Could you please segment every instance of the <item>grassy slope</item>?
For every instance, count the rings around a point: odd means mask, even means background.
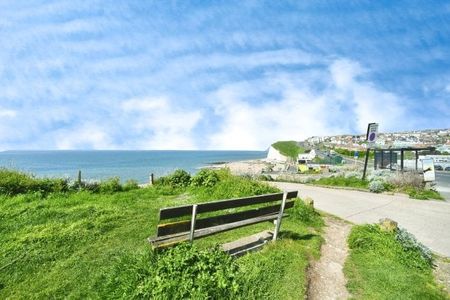
[[[59,298],[63,297],[80,298],[108,298],[104,288],[104,278],[114,272],[114,265],[121,257],[148,251],[147,237],[154,235],[157,221],[158,209],[163,207],[221,198],[223,194],[239,196],[250,193],[255,187],[250,184],[238,185],[238,189],[233,189],[229,182],[214,189],[196,191],[194,195],[178,192],[174,195],[163,196],[167,191],[151,188],[113,194],[92,194],[84,192],[73,194],[53,194],[44,199],[37,195],[30,194],[13,197],[0,197],[0,298],[29,298],[31,294],[36,298]],[[248,288],[255,289],[254,294],[262,295],[272,288],[266,298],[296,298],[304,294],[306,285],[305,272],[310,255],[318,256],[321,239],[312,228],[308,228],[292,218],[283,221],[282,234],[285,238],[277,244],[269,246],[261,252],[241,258],[243,268],[247,268],[259,276],[260,284]],[[199,245],[207,247],[218,242],[233,240],[239,237],[265,229],[272,229],[273,225],[267,222],[197,241]]]
[[[304,148],[298,146],[297,142],[293,141],[279,141],[271,145],[273,147],[281,153],[281,154],[294,159],[297,159],[298,155],[299,154],[304,153],[305,149],[302,149]]]
[[[408,255],[401,246],[395,239],[393,234],[383,232],[368,225],[354,227],[349,238],[350,249],[352,248],[351,252],[346,262],[344,270],[348,280],[347,286],[352,295],[356,299],[449,299],[442,290],[438,288],[434,280],[431,268],[417,259],[414,255]]]

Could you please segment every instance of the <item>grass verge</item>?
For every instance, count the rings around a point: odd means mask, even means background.
[[[348,281],[347,288],[355,299],[449,299],[448,295],[435,283],[430,263],[425,259],[416,246],[412,247],[410,242],[401,244],[395,233],[384,232],[376,225],[354,226],[348,240],[351,251],[344,268]]]
[[[231,267],[222,256],[213,253],[209,255],[197,254],[182,256],[172,254],[180,260],[195,259],[205,263],[203,256],[214,263],[187,264],[201,268],[188,274],[164,271],[170,264],[157,265],[156,255],[149,248],[146,238],[155,234],[159,208],[164,207],[273,192],[275,188],[246,179],[231,176],[223,172],[215,185],[176,187],[163,185],[121,192],[95,193],[86,191],[61,193],[50,193],[44,196],[40,193],[29,193],[12,196],[0,195],[0,299],[12,298],[27,299],[31,297],[39,299],[60,298],[171,298],[164,286],[174,284],[180,289],[192,276],[200,275],[216,279],[203,278],[205,283],[193,295],[217,297],[227,295],[233,298],[260,299],[289,299],[303,297],[306,289],[306,270],[310,258],[318,256],[322,239],[320,235],[321,225],[320,218],[300,205],[282,224],[279,242],[266,246],[262,251],[237,259]],[[209,237],[194,243],[201,253],[217,244],[233,240],[266,229],[273,229],[273,224],[267,222]],[[171,278],[160,277],[160,285],[154,285],[155,274],[170,274]],[[236,284],[229,285],[228,277],[220,275],[234,272]],[[219,294],[207,288],[211,282],[222,287]],[[162,292],[156,296],[151,294],[152,289],[158,289]],[[227,272],[219,273],[225,263]]]
[[[310,182],[310,184],[317,185],[333,186],[344,187],[349,187],[361,189],[368,189],[368,181],[360,179],[361,178],[355,177],[335,176],[333,177],[324,177],[314,181]]]

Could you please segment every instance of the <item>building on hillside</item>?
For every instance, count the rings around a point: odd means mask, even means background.
[[[299,154],[297,158],[297,162],[300,164],[305,164],[309,163],[316,157],[316,153],[314,149],[313,149],[307,153],[306,152],[304,153]]]

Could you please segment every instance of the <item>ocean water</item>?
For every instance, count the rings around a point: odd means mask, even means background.
[[[72,179],[76,178],[80,169],[84,180],[99,180],[117,176],[123,180],[134,179],[141,183],[148,182],[150,173],[154,173],[156,177],[166,175],[177,169],[183,169],[191,173],[197,172],[199,168],[215,163],[264,158],[268,153],[264,151],[153,151],[10,151],[0,152],[0,167],[12,168],[34,174],[41,177],[60,177]]]

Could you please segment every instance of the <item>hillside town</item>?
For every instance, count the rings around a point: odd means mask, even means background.
[[[418,147],[435,147],[437,152],[438,151],[442,153],[446,152],[450,154],[450,129],[430,129],[426,130],[422,130],[398,132],[386,133],[379,133],[376,145],[377,148],[395,148]],[[319,145],[323,145],[327,147],[337,147],[352,150],[363,150],[367,148],[366,138],[366,134],[355,135],[347,134],[346,135],[326,136],[315,136],[307,138],[304,142],[311,147]]]

